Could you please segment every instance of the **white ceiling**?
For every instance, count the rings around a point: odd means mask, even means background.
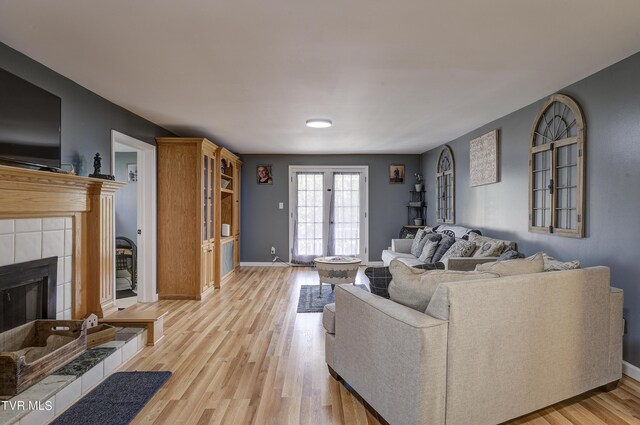
[[[183,0],[111,0],[107,1],[43,0],[1,0],[0,5],[0,40],[113,102],[183,136],[206,136],[240,153],[420,153],[526,105],[640,50],[640,0],[455,0]],[[306,129],[305,121],[311,117],[331,118],[335,126],[325,130]]]

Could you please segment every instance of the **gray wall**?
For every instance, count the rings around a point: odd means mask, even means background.
[[[278,255],[288,261],[288,197],[288,165],[369,165],[369,257],[370,261],[381,261],[381,251],[388,247],[392,238],[397,236],[400,228],[407,220],[406,206],[409,200],[409,190],[413,188],[414,179],[413,174],[419,169],[419,155],[242,155],[244,165],[242,170],[241,247],[241,262],[260,262],[271,261],[270,247],[274,246]],[[256,181],[256,168],[257,164],[272,164],[273,185],[258,185]],[[404,164],[406,175],[404,184],[389,184],[388,179],[388,168],[390,164]],[[284,209],[278,209],[278,202],[284,202]]]
[[[624,315],[627,320],[628,332],[624,340],[624,359],[630,363],[640,366],[640,248],[638,241],[640,234],[640,199],[638,192],[640,180],[640,53],[559,91],[574,98],[583,109],[587,125],[586,142],[587,159],[586,200],[586,239],[577,239],[528,233],[528,145],[531,126],[543,99],[448,143],[454,152],[456,168],[456,223],[481,229],[485,234],[517,241],[521,250],[528,254],[543,250],[562,260],[579,259],[584,266],[603,265],[611,267],[611,284],[626,291]],[[501,181],[495,184],[473,188],[469,187],[469,140],[497,128],[500,132],[500,167]],[[421,154],[421,165],[426,179],[429,203],[435,204],[434,188],[436,162],[440,147]],[[432,207],[427,214],[429,224],[435,224],[435,212]]]
[[[110,173],[111,130],[114,129],[130,136],[154,145],[154,137],[159,136],[172,136],[170,132],[112,103],[4,44],[0,42],[0,67],[62,98],[62,162],[80,165],[79,174],[86,176],[93,171],[93,157],[98,151],[103,158],[102,173]]]
[[[137,238],[137,182],[131,182],[117,190],[115,198],[116,232],[116,236],[124,236],[136,242]],[[123,182],[128,182],[128,170],[127,165],[137,163],[137,152],[115,152],[115,172],[116,180]]]

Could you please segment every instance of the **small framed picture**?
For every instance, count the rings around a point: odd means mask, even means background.
[[[133,163],[135,164],[127,164],[128,182],[128,183],[137,182],[138,180],[138,176],[137,163]]]
[[[272,165],[267,165],[262,164],[257,166],[257,183],[260,185],[273,185],[272,170]]]
[[[401,164],[393,164],[389,166],[389,183],[394,184],[401,183],[399,184],[404,184],[405,178],[405,166]]]

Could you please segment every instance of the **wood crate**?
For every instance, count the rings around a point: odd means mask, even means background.
[[[0,334],[0,397],[6,397],[15,396],[62,366],[79,356],[86,348],[86,326],[83,320],[36,320]]]
[[[116,327],[106,324],[101,324],[95,327],[87,329],[87,348],[92,348],[115,339],[116,331]]]

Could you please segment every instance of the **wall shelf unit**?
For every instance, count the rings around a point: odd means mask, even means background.
[[[238,269],[240,261],[240,173],[242,165],[242,161],[234,154],[225,148],[219,148],[217,152],[218,160],[218,169],[220,173],[219,193],[220,215],[219,237],[220,245],[220,249],[217,256],[219,275],[220,280],[223,280],[229,276]],[[223,235],[222,228],[228,226],[229,232]]]

